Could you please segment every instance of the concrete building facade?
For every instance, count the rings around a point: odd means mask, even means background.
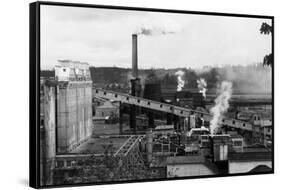
[[[89,71],[89,66],[87,63],[75,62],[67,60],[61,60],[59,65],[55,67],[56,75],[56,80],[58,81],[57,90],[57,153],[64,153],[70,151],[74,149],[90,137],[92,132],[92,82]]]
[[[119,117],[119,111],[120,113],[119,106],[120,105],[115,105],[117,104],[109,101],[105,101],[107,102],[104,102],[104,104],[97,107],[96,108],[96,112],[95,116],[98,117],[108,117],[106,116],[115,117]]]
[[[204,157],[202,156],[178,156],[176,157],[168,157],[167,160],[167,176],[168,178],[179,177],[192,176],[211,175],[216,175],[217,171],[206,163]]]
[[[62,153],[67,152],[72,150],[91,136],[92,130],[92,81],[70,81],[66,83],[60,83],[57,88],[57,97],[58,101],[57,108],[57,115],[58,119],[57,128],[57,149],[58,153]]]
[[[239,161],[235,160],[237,161],[229,161],[229,172],[230,174],[241,173],[245,173],[249,172],[255,168],[255,167],[259,166],[264,165],[270,168],[272,168],[272,161],[270,160],[264,160],[254,161],[256,160],[250,161]]]
[[[41,174],[40,177],[40,181],[41,185],[49,185],[53,183],[53,169],[55,166],[56,144],[56,120],[55,116],[56,104],[56,87],[51,86],[47,85],[42,85],[42,97],[43,97],[40,102],[41,113],[40,113],[43,117],[42,119],[41,117],[40,128],[40,170]]]
[[[92,135],[92,81],[89,73],[89,69],[85,63],[66,61],[59,61],[60,65],[56,66],[55,71],[55,77],[40,81],[40,160],[40,183],[43,185],[52,185],[54,182],[54,169],[56,166],[56,156],[61,154],[68,153],[87,140]]]

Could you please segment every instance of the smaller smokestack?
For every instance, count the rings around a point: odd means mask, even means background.
[[[138,57],[137,42],[137,34],[133,34],[132,37],[132,76],[134,79],[138,78]]]

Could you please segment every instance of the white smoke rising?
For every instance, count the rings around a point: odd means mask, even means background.
[[[203,97],[206,98],[207,84],[207,83],[204,78],[199,78],[201,79],[197,80],[197,85],[200,93],[202,93]]]
[[[185,82],[186,81],[182,80],[182,78],[184,74],[184,72],[180,70],[175,73],[175,74],[177,77],[177,84],[178,82],[177,87],[177,91],[181,91],[185,84]]]
[[[213,117],[210,123],[210,130],[211,134],[214,134],[215,131],[218,127],[218,123],[220,120],[222,116],[222,114],[226,112],[229,106],[229,99],[231,98],[232,92],[232,83],[227,81],[223,81],[220,86],[219,85],[218,92],[219,96],[215,99],[215,106],[210,109],[212,110],[210,110],[213,116]]]

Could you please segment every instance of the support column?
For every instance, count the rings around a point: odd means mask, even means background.
[[[131,105],[130,108],[130,129],[134,132],[132,133],[136,134],[136,107],[135,105]]]
[[[150,165],[152,161],[152,157],[153,145],[153,136],[152,129],[147,129],[146,134],[146,149],[147,161],[148,165]]]
[[[166,116],[166,124],[168,125],[172,125],[173,121],[172,123],[173,120],[172,117],[173,119],[173,115],[169,113],[167,113]]]
[[[123,105],[120,101],[120,103],[119,106],[120,104],[119,109],[119,134],[122,135],[123,133],[123,123],[122,119],[123,113]]]
[[[153,111],[148,111],[148,124],[149,128],[155,128],[154,119],[154,115]]]
[[[180,131],[179,126],[179,117],[176,115],[173,116],[174,125],[174,129],[178,132]]]

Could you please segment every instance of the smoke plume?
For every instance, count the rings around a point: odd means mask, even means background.
[[[138,35],[144,35],[148,36],[159,35],[174,34],[176,32],[174,31],[168,31],[164,29],[156,27],[151,28],[147,27],[142,27],[135,33]]]
[[[200,93],[202,93],[203,97],[206,98],[207,84],[207,83],[204,78],[199,78],[201,79],[197,80],[197,85]]]
[[[175,73],[175,74],[177,77],[177,91],[181,91],[185,84],[185,82],[182,78],[184,74],[184,72],[180,70]]]
[[[222,114],[226,112],[229,106],[229,99],[231,98],[232,92],[232,83],[227,81],[223,81],[220,86],[219,85],[218,92],[219,96],[215,99],[215,106],[210,109],[212,110],[210,110],[213,116],[213,117],[210,123],[210,131],[213,135],[218,126],[218,122],[219,122],[222,116]]]

